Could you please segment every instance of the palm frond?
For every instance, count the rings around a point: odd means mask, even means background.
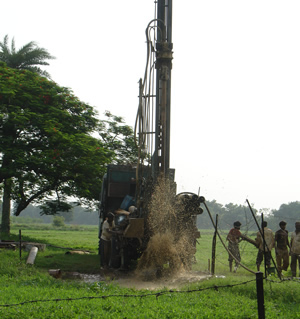
[[[50,65],[46,60],[56,59],[46,49],[38,47],[37,43],[33,41],[30,42],[21,47],[18,51],[17,49],[16,51],[14,37],[11,41],[11,50],[8,45],[8,34],[4,38],[3,42],[0,42],[0,60],[6,63],[8,67],[19,69],[26,69],[37,73],[50,79],[50,75],[46,72],[38,67],[40,65]]]
[[[16,52],[15,45],[15,41],[13,37],[11,44],[11,54],[15,54]]]
[[[5,35],[4,40],[3,38],[3,42],[0,42],[0,50],[1,48],[0,55],[0,60],[5,62],[7,62],[3,60],[5,56],[9,56],[11,54],[10,50],[8,46],[8,35]]]

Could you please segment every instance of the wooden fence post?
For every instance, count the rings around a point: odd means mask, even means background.
[[[218,224],[218,213],[216,216],[215,232],[214,233],[212,245],[212,257],[211,270],[211,274],[214,275],[215,273],[215,261],[216,245],[217,228]]]
[[[263,280],[263,273],[261,272],[257,272],[256,275],[256,281],[257,295],[258,313],[258,318],[261,319],[265,319],[265,314],[264,299]]]
[[[22,252],[22,241],[21,228],[19,231],[19,254],[20,260],[21,262]]]

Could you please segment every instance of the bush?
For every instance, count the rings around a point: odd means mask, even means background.
[[[43,223],[43,220],[40,218],[25,217],[15,216],[11,216],[11,224],[32,224]]]
[[[61,216],[54,216],[53,219],[52,225],[56,227],[61,227],[65,226],[65,222],[64,224],[65,218]]]

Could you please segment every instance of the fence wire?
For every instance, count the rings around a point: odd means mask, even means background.
[[[0,307],[4,308],[7,307],[11,307],[22,306],[27,304],[51,302],[73,301],[84,300],[102,299],[102,300],[110,298],[144,298],[154,296],[156,297],[156,299],[164,295],[171,294],[185,294],[201,292],[209,290],[213,290],[217,291],[220,289],[229,288],[233,288],[237,286],[245,285],[256,281],[256,278],[251,280],[245,281],[238,283],[234,284],[222,285],[214,285],[209,287],[193,289],[185,290],[175,290],[173,289],[160,291],[151,293],[137,294],[117,294],[97,296],[86,296],[74,298],[59,298],[47,299],[29,300],[18,303],[10,304],[0,304]],[[268,278],[263,278],[271,284],[271,282],[276,283],[282,283],[287,280],[278,281],[272,280]],[[300,278],[292,281],[300,284]]]
[[[24,301],[19,303],[11,304],[0,304],[0,307],[10,307],[21,306],[27,304],[35,303],[50,302],[70,301],[87,300],[97,299],[118,298],[142,298],[154,296],[157,298],[164,295],[169,294],[185,294],[199,292],[209,290],[213,290],[218,291],[218,289],[227,288],[232,288],[238,286],[245,285],[252,282],[256,281],[256,279],[249,280],[239,283],[221,286],[215,285],[208,287],[195,289],[183,290],[175,290],[173,289],[150,293],[138,294],[122,294],[124,295],[116,294],[111,295],[93,296],[88,296],[73,298],[64,298],[44,299],[32,300]]]

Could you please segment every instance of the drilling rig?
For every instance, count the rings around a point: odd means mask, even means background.
[[[166,220],[164,222],[171,224],[176,240],[180,239],[182,225],[186,226],[184,232],[188,235],[188,245],[194,246],[192,250],[194,255],[197,238],[201,237],[196,226],[197,215],[203,212],[200,205],[205,199],[197,194],[187,192],[176,195],[175,169],[170,168],[170,136],[171,102],[171,75],[173,54],[172,33],[172,0],[156,0],[155,5],[155,18],[150,21],[146,29],[147,56],[144,77],[139,80],[139,100],[135,128],[136,142],[138,146],[138,161],[133,165],[108,165],[107,172],[104,177],[100,200],[99,240],[101,235],[101,226],[110,211],[115,213],[115,219],[116,231],[112,238],[111,245],[111,268],[128,268],[134,260],[138,259],[146,249],[153,232],[149,224],[149,214],[151,214],[151,202],[157,184],[162,180],[167,183],[170,190],[169,198],[176,208],[176,217],[171,222]],[[155,214],[161,214],[158,210]]]

